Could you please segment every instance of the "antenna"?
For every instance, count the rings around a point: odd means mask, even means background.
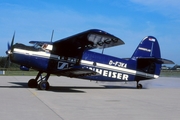
[[[52,32],[51,39],[51,44],[52,42],[53,37],[54,33],[54,29]]]

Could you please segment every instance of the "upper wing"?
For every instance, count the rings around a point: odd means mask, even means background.
[[[44,44],[52,44],[52,42],[42,41],[31,41],[28,43],[33,44],[37,44],[41,46]]]
[[[96,29],[92,29],[69,37],[59,40],[53,43],[53,53],[60,55],[71,56],[77,56],[78,53],[82,53],[84,50],[88,50],[92,49],[97,48],[101,49],[115,46],[124,44],[124,42],[119,38],[113,35],[101,30]]]

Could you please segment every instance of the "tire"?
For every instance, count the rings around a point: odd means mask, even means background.
[[[137,89],[142,89],[143,85],[142,87],[142,84],[138,84],[137,87]]]
[[[37,81],[34,79],[30,79],[28,82],[28,87],[31,88],[37,88]]]
[[[38,86],[38,89],[41,90],[48,90],[49,88],[49,83],[46,81],[41,81]]]

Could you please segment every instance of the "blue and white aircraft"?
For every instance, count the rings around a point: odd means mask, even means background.
[[[172,61],[161,58],[160,50],[158,42],[156,38],[152,36],[147,36],[142,40],[133,54],[130,59],[123,59],[111,56],[90,51],[92,49],[98,48],[102,49],[115,46],[124,44],[124,42],[119,38],[102,30],[96,29],[92,29],[54,42],[30,41],[31,44],[34,44],[34,46],[27,46],[23,44],[18,43],[14,44],[14,40],[15,34],[13,36],[11,44],[8,48],[7,54],[9,59],[13,62],[20,65],[20,70],[26,70],[33,69],[39,71],[37,75],[34,79],[29,80],[28,85],[31,88],[37,88],[41,90],[48,90],[50,86],[48,82],[49,76],[52,74],[59,76],[64,76],[85,79],[99,81],[122,82],[133,81],[137,81],[137,88],[142,88],[142,85],[138,82],[142,80],[154,79],[159,77],[161,69],[161,64],[173,64]],[[42,75],[46,72],[45,76]]]

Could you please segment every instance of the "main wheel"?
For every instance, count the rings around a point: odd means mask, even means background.
[[[37,81],[34,79],[30,79],[28,82],[28,87],[31,88],[36,88],[37,86]]]
[[[41,81],[38,86],[38,89],[41,90],[48,90],[49,88],[49,83],[46,81]]]

